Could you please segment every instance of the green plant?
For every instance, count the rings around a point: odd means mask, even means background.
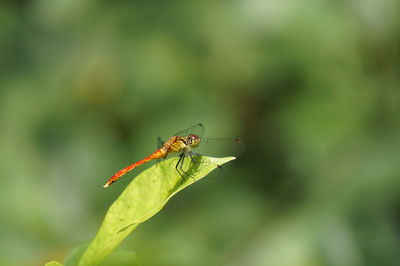
[[[90,244],[81,246],[75,249],[67,258],[64,263],[66,265],[77,265],[81,266],[92,265],[97,265],[103,261],[136,227],[160,211],[170,198],[183,189],[201,179],[218,166],[235,159],[234,157],[219,158],[201,157],[200,163],[196,164],[190,164],[190,160],[186,160],[186,166],[189,178],[183,179],[177,172],[175,168],[178,158],[168,159],[153,166],[139,174],[126,188],[117,199],[110,207],[96,236]],[[46,264],[46,266],[58,266],[63,264],[53,261]]]

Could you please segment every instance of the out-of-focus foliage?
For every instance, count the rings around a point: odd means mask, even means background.
[[[142,265],[397,265],[400,260],[398,249],[400,245],[400,71],[399,67],[400,31],[399,0],[302,1],[254,0],[232,1],[141,1],[20,0],[0,2],[0,265],[41,265],[53,259],[61,261],[70,249],[93,237],[109,205],[125,187],[134,174],[128,176],[106,191],[101,186],[116,171],[155,150],[157,136],[168,136],[199,121],[207,126],[206,137],[238,137],[246,141],[246,152],[220,174],[216,174],[177,196],[165,209],[124,242],[121,248],[135,253]]]

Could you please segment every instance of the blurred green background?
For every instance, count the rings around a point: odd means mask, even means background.
[[[138,169],[107,190],[101,187],[114,172],[152,152],[160,135],[165,137],[199,122],[204,123],[208,137],[237,137],[246,141],[246,151],[235,161],[176,196],[160,213],[137,229],[118,249],[133,251],[141,265],[308,265],[398,265],[400,258],[400,31],[399,0],[303,1],[288,0],[198,1],[150,1],[8,0],[0,4],[0,265],[41,265],[53,259],[62,261],[72,248],[93,238],[107,209],[133,177],[148,166]]]

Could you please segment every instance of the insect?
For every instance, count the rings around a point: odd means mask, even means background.
[[[199,123],[189,128],[178,132],[173,136],[164,142],[159,138],[158,141],[158,149],[148,156],[143,159],[132,164],[115,173],[107,182],[103,187],[108,187],[124,175],[135,168],[143,164],[156,159],[164,159],[170,154],[179,154],[179,159],[175,167],[177,171],[182,177],[189,176],[183,168],[185,159],[189,157],[193,163],[198,163],[195,158],[195,157],[203,155],[219,157],[229,156],[238,154],[244,149],[244,145],[242,141],[238,139],[226,138],[202,138],[204,130],[203,124]]]

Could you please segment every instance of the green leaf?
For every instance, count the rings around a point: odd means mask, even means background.
[[[45,266],[62,266],[64,265],[56,261],[52,261],[47,263],[46,262]]]
[[[116,266],[114,265],[123,266],[142,266],[142,265],[139,261],[136,253],[132,251],[126,250],[116,250],[107,257],[101,264],[101,266]]]
[[[69,253],[65,259],[63,263],[64,263],[64,266],[74,266],[78,265],[80,259],[89,245],[89,243],[85,243],[87,242],[81,244],[76,247],[71,251]]]
[[[178,192],[188,186],[202,178],[217,167],[236,158],[233,157],[219,158],[201,157],[199,163],[194,164],[187,160],[185,161],[184,168],[190,177],[183,179],[177,172],[175,168],[178,158],[168,159],[153,166],[139,174],[127,187],[109,209],[99,230],[95,238],[91,243],[79,261],[79,266],[92,265],[97,265],[108,255],[141,223],[145,221],[161,210],[168,200]]]

